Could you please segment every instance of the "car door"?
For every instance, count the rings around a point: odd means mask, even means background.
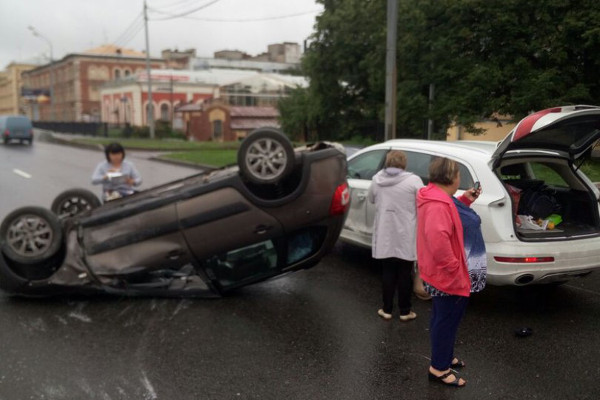
[[[344,228],[346,234],[351,235],[353,240],[366,246],[371,246],[371,239],[374,208],[368,201],[368,193],[372,178],[383,167],[386,155],[389,149],[376,149],[352,157],[348,162],[348,183],[350,190],[350,207]]]
[[[430,154],[414,151],[405,150],[400,147],[394,147],[394,150],[402,150],[406,156],[407,162],[406,170],[413,173],[421,178],[425,185],[428,181],[428,169],[432,157]],[[373,231],[375,212],[376,212],[375,205],[367,201],[365,208],[365,222],[364,233],[370,243]]]
[[[190,262],[190,255],[183,237],[179,229],[176,210],[174,204],[166,204],[160,207],[151,207],[149,201],[143,207],[133,203],[134,207],[107,208],[106,212],[96,214],[82,219],[80,228],[87,264],[95,275],[109,279],[116,276],[125,276],[162,269],[178,269]]]
[[[266,264],[270,265],[268,269],[275,268],[277,262],[273,263],[267,262],[275,252],[275,247],[271,240],[283,236],[283,229],[278,220],[245,197],[236,188],[227,186],[180,201],[177,205],[177,212],[181,229],[191,252],[200,263],[206,266],[205,261],[214,256],[227,253],[230,259],[213,265],[207,274],[212,280],[219,279],[223,272],[214,269],[235,266],[235,279],[226,279],[236,282],[240,282],[257,274],[261,274]],[[248,262],[249,258],[255,261]]]

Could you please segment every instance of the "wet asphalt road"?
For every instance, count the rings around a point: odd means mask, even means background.
[[[600,399],[599,333],[600,329],[600,272],[555,288],[489,288],[472,298],[459,332],[456,353],[468,364],[462,375],[469,382],[466,388],[458,390],[428,383],[426,375],[429,354],[428,325],[430,303],[414,299],[414,309],[420,317],[408,323],[381,321],[376,314],[380,295],[378,270],[365,250],[339,245],[315,268],[244,288],[227,297],[213,300],[101,297],[30,299],[10,298],[0,293],[0,400],[43,399],[486,399]],[[6,173],[13,168],[0,145],[0,216],[10,211],[5,189],[15,178]],[[18,199],[45,202],[55,195],[44,193],[33,198],[23,184],[10,190]],[[69,150],[74,163],[82,163],[102,153]],[[64,159],[62,147],[39,143],[39,149],[55,154],[54,159]],[[525,339],[514,336],[514,329],[525,326],[532,328],[534,333]],[[181,174],[177,167],[160,165],[154,174]],[[32,167],[34,178],[41,173],[33,157],[25,165]],[[56,182],[75,180],[74,174],[57,174]],[[84,165],[75,168],[88,180],[90,172]],[[54,163],[44,158],[47,172]]]
[[[0,297],[0,399],[415,399],[595,399],[599,397],[598,341],[600,300],[600,276],[591,276],[554,289],[490,288],[473,298],[460,330],[456,352],[468,365],[463,374],[469,386],[459,390],[428,383],[426,376],[429,352],[428,333],[429,302],[415,300],[414,308],[420,317],[410,323],[384,322],[377,317],[379,281],[377,268],[371,265],[367,252],[339,245],[317,267],[248,287],[225,298],[210,300],[94,297],[28,300]],[[534,329],[529,338],[517,338],[512,331],[521,325]]]

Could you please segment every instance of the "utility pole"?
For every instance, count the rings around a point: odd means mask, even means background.
[[[397,0],[387,0],[387,34],[386,57],[386,75],[385,98],[385,140],[389,140],[396,137],[396,109],[397,87],[396,64],[397,32],[398,5]]]
[[[148,84],[148,111],[147,115],[149,124],[150,138],[154,139],[155,135],[154,116],[154,112],[152,94],[152,82],[150,64],[150,56],[149,39],[148,24],[147,9],[146,0],[144,0],[144,5],[143,12],[144,16],[145,32],[146,54],[146,69]]]
[[[427,132],[427,139],[430,140],[432,139],[433,129],[434,125],[433,120],[431,116],[431,114],[433,107],[434,95],[435,89],[435,85],[432,83],[430,83],[429,87],[428,106],[428,110],[430,114],[429,119],[428,117]]]

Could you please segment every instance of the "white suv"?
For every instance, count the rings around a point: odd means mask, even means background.
[[[432,157],[443,156],[457,161],[460,167],[461,183],[457,196],[477,181],[481,182],[482,194],[471,206],[481,217],[488,258],[488,282],[497,285],[521,285],[541,283],[564,282],[573,277],[586,275],[600,267],[600,191],[579,168],[581,156],[587,153],[600,137],[600,106],[567,106],[540,111],[525,118],[499,143],[491,142],[460,141],[456,142],[397,139],[365,148],[351,156],[348,161],[348,182],[351,189],[351,208],[340,237],[342,241],[370,248],[375,205],[369,203],[367,196],[372,177],[382,168],[387,152],[391,150],[403,150],[407,157],[407,170],[417,174],[427,185],[429,164]],[[527,191],[542,185],[549,190],[560,209],[554,212],[563,219],[554,229],[525,229],[525,224],[517,224],[517,199]]]

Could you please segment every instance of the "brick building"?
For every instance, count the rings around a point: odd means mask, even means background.
[[[106,45],[80,53],[69,54],[57,61],[27,71],[22,74],[24,90],[29,92],[46,91],[50,94],[50,101],[43,103],[31,101],[26,109],[27,113],[33,120],[50,121],[99,121],[101,117],[100,86],[109,81],[121,79],[144,70],[146,62],[145,53],[132,50],[119,48],[112,45]],[[165,62],[161,59],[154,58],[150,60],[152,68],[164,68]]]
[[[24,114],[25,110],[21,95],[21,90],[23,85],[21,75],[21,74],[38,66],[34,64],[24,63],[18,63],[12,62],[4,69],[6,70],[0,72],[0,115],[13,114]]]
[[[172,121],[176,128],[182,128],[181,123],[173,113],[173,109],[179,105],[188,103],[200,104],[207,100],[218,96],[219,82],[204,74],[199,74],[192,71],[166,70],[151,70],[152,82],[152,95],[154,115],[154,120]],[[143,126],[148,124],[148,78],[145,71],[140,71],[135,74],[122,79],[105,83],[100,90],[102,103],[101,116],[101,121],[116,124],[129,123],[136,126]]]
[[[279,74],[267,74],[249,70],[219,69],[210,69],[197,71],[173,70],[151,70],[152,82],[152,95],[155,120],[171,121],[174,128],[186,131],[189,137],[200,141],[213,136],[197,131],[200,126],[196,120],[192,128],[185,123],[191,123],[191,112],[195,115],[213,102],[228,106],[266,107],[272,111],[280,98],[289,94],[292,88],[307,85],[306,78]],[[102,102],[101,121],[116,124],[129,123],[136,126],[148,125],[148,88],[147,73],[139,72],[126,78],[105,83],[100,90]],[[230,138],[226,131],[235,127],[223,126],[223,135],[218,136],[224,140],[234,140],[240,136],[236,133]],[[235,117],[243,117],[234,112]],[[257,118],[255,114],[248,118]],[[278,116],[268,115],[272,119]],[[223,121],[228,124],[229,119]]]
[[[262,127],[279,127],[279,111],[274,107],[266,106],[262,107],[242,106],[232,106],[218,102],[214,102],[210,104],[196,104],[184,105],[176,109],[183,114],[186,128],[186,135],[189,140],[200,141],[231,141],[240,140],[247,136],[248,133],[257,128]]]

